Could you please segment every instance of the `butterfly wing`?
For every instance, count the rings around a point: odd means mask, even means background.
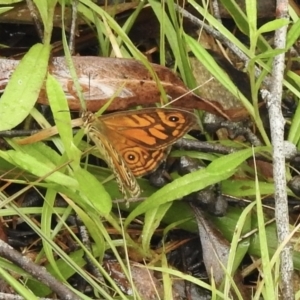
[[[120,169],[129,169],[134,176],[137,177],[146,175],[154,171],[161,163],[169,153],[170,147],[152,150],[144,148],[130,139],[124,137],[119,132],[110,130],[99,119],[94,121],[92,125],[89,126],[88,134],[97,147],[100,151],[103,157],[111,169],[113,165],[119,166]],[[108,161],[111,160],[110,155],[113,155],[113,161]],[[126,174],[121,174],[122,179]],[[104,130],[106,134],[101,134]]]
[[[168,155],[171,145],[189,131],[197,125],[197,120],[194,114],[183,110],[175,109],[148,108],[134,111],[127,111],[101,116],[100,118],[103,123],[102,129],[110,140],[113,146],[123,158],[130,169],[135,176],[141,176],[146,175],[154,171]]]
[[[178,109],[154,108],[147,108],[149,109],[144,109],[132,111],[127,111],[101,116],[101,119],[105,125],[106,129],[110,132],[117,132],[123,137],[146,149],[159,149],[167,147],[186,134],[190,130],[197,126],[197,120],[195,115],[187,111]]]
[[[95,144],[101,155],[108,165],[108,166],[113,172],[118,184],[119,189],[124,196],[126,198],[130,197],[135,198],[139,196],[141,191],[136,179],[134,175],[129,168],[122,157],[114,147],[102,133],[101,130],[102,125],[92,114],[85,117],[90,119],[86,122],[85,129],[87,133],[90,138]]]
[[[158,166],[162,163],[168,154],[171,147],[166,147],[159,149],[155,149],[151,150],[143,147],[135,142],[123,137],[117,132],[112,132],[110,136],[114,136],[113,141],[118,141],[113,144],[114,147],[122,157],[126,164],[130,169],[133,174],[137,177],[146,175],[156,170]]]
[[[133,111],[128,111],[105,115],[97,118],[91,113],[86,113],[82,116],[86,131],[97,147],[110,168],[112,169],[116,178],[120,189],[125,196],[129,193],[132,197],[136,197],[140,194],[140,189],[135,176],[142,176],[154,171],[166,157],[172,144],[197,125],[197,120],[194,114],[178,109],[171,109],[149,108]]]

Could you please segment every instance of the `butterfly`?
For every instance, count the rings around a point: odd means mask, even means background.
[[[171,108],[147,108],[138,110],[118,112],[100,116],[98,117],[90,112],[83,112],[82,116],[83,126],[87,135],[92,140],[110,169],[112,170],[118,184],[119,189],[126,198],[130,197],[135,198],[139,196],[141,191],[138,183],[136,177],[146,175],[156,170],[169,153],[170,147],[173,144],[190,130],[197,127],[197,119],[194,114],[183,110]]]

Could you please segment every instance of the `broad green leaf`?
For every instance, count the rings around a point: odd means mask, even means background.
[[[4,13],[12,9],[14,7],[4,7],[0,8],[0,14]]]
[[[149,250],[150,246],[151,239],[155,231],[160,224],[163,217],[170,207],[172,203],[167,203],[165,204],[160,206],[154,209],[153,209],[146,213],[144,223],[142,237],[142,242],[143,248],[145,251]]]
[[[86,169],[79,168],[74,171],[74,177],[78,180],[79,186],[79,191],[90,201],[90,205],[96,208],[96,213],[103,215],[108,215],[111,210],[112,206],[112,202],[110,197],[101,183],[90,173]]]
[[[1,0],[1,5],[9,5],[21,2],[23,0]]]
[[[47,94],[52,112],[54,117],[57,128],[66,152],[68,157],[71,162],[75,161],[75,164],[79,164],[81,153],[78,149],[73,142],[73,133],[71,123],[71,119],[68,105],[66,97],[63,91],[61,85],[57,81],[52,75],[48,74],[46,85]]]
[[[36,44],[30,49],[21,61],[12,75],[1,98],[0,107],[0,130],[8,130],[18,125],[27,117],[35,103],[39,95],[40,90],[43,84],[47,69],[50,50],[50,46],[46,46],[41,44]]]
[[[228,179],[229,180],[225,180],[222,184],[222,191],[226,194],[236,197],[243,198],[249,196],[249,197],[254,196],[256,195],[256,191],[255,182],[250,180],[235,180],[237,179],[232,180]],[[266,195],[273,194],[274,192],[274,183],[266,182],[259,182],[259,188],[262,195]]]
[[[14,150],[26,153],[31,156],[49,166],[50,167],[54,168],[60,163],[61,157],[56,151],[44,143],[42,142],[37,142],[33,144],[24,145],[20,145],[16,144],[14,140],[9,140],[8,142],[11,147],[15,149]]]
[[[224,180],[228,178],[234,174],[237,167],[244,161],[251,156],[254,151],[250,148],[233,153],[214,160],[208,167],[186,175],[173,181],[153,194],[142,203],[135,209],[131,213],[126,220],[125,225],[126,226],[137,216],[142,214],[152,209],[156,209],[158,206],[171,201],[180,199],[189,194],[203,189],[208,186]],[[255,148],[255,152],[256,152],[267,148],[265,147]]]
[[[55,171],[56,168],[50,167],[34,157],[25,153],[18,151],[10,150],[8,151],[0,151],[0,156],[9,162],[17,166],[22,169],[31,173],[38,177],[42,177],[46,176],[44,181],[60,184],[64,183],[64,186],[75,187],[78,185],[77,181],[70,177],[58,171]]]
[[[212,174],[225,175],[226,173],[236,169],[239,165],[251,156],[253,149],[249,148],[250,149],[246,149],[227,155],[223,156],[215,160],[206,168],[209,173]],[[258,147],[254,149],[256,153],[257,152],[264,150],[265,151],[270,151],[270,147]]]
[[[289,21],[284,19],[277,19],[266,23],[259,28],[257,34],[260,34],[268,32],[274,31],[284,26],[287,26],[289,23]]]

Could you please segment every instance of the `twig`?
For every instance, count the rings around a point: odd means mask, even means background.
[[[190,13],[178,5],[174,4],[175,9],[182,14],[183,17],[185,17],[193,23],[204,29],[207,33],[211,35],[220,42],[228,47],[240,60],[244,62],[245,65],[249,65],[248,64],[250,60],[248,56],[242,51],[232,42],[225,36],[218,31]],[[267,75],[264,79],[264,84],[268,86],[270,83],[269,77]],[[258,67],[255,67],[255,76],[257,77],[259,76],[261,72]]]
[[[283,117],[281,109],[282,89],[282,85],[284,73],[284,64],[285,54],[280,54],[274,58],[272,70],[272,83],[269,88],[270,92],[266,98],[270,121],[271,137],[273,148],[273,169],[275,189],[275,215],[277,227],[278,242],[281,243],[287,239],[289,234],[289,221],[286,183],[284,145],[284,127],[285,121]],[[283,299],[294,299],[292,273],[293,275],[292,247],[289,242],[283,249],[281,253],[281,273],[282,293]],[[284,49],[286,44],[287,25],[275,31],[274,47],[278,49]],[[277,18],[285,19],[289,20],[288,9],[288,0],[277,0]]]
[[[26,257],[22,256],[19,252],[15,250],[10,246],[1,240],[0,241],[0,256],[7,259],[17,265],[30,274],[39,281],[46,285],[59,296],[60,299],[71,300],[80,300],[80,298],[68,288],[51,275],[45,268],[37,265],[30,260]]]
[[[202,151],[208,153],[212,153],[227,154],[232,153],[239,150],[238,148],[229,147],[219,144],[217,144],[206,142],[195,140],[179,139],[173,145],[175,149],[193,150],[198,151]]]
[[[220,16],[219,2],[217,0],[213,0],[212,2],[211,0],[212,6],[213,14],[216,19],[221,23],[222,23],[221,14]]]
[[[76,216],[76,224],[78,229],[78,233],[82,242],[86,248],[91,254],[92,252],[92,245],[88,231],[86,227],[82,222],[78,216]],[[88,255],[85,252],[84,259],[86,260],[87,264],[87,268],[90,273],[101,282],[107,293],[108,293],[108,291],[106,287],[104,278],[99,269]]]
[[[34,22],[39,36],[41,40],[42,42],[43,40],[43,32],[41,24],[39,17],[39,13],[36,8],[35,5],[32,0],[26,0],[27,5],[30,12],[32,18]]]
[[[239,59],[246,63],[248,63],[249,59],[246,54],[245,54],[232,42],[219,32],[219,31],[208,25],[205,22],[194,16],[190,13],[178,5],[174,3],[174,8],[179,12],[181,13],[183,17],[185,17],[189,20],[196,25],[197,25],[202,28],[208,33],[225,45],[234,53],[239,57]]]
[[[74,0],[73,2],[72,0],[72,20],[70,32],[69,48],[71,55],[74,55],[75,53],[75,41],[76,29],[76,25],[78,10],[78,0]]]

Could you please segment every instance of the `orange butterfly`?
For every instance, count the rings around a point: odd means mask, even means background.
[[[85,112],[82,114],[83,126],[86,132],[98,149],[106,162],[113,172],[116,178],[120,190],[125,197],[138,197],[141,191],[139,186],[135,177],[145,175],[155,171],[166,157],[172,144],[184,135],[190,130],[197,127],[197,119],[195,115],[189,112],[183,110],[171,108],[147,108],[139,110],[119,112],[96,117],[92,112]]]

